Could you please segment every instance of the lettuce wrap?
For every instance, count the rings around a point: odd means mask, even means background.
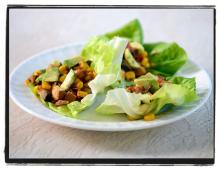
[[[80,60],[91,61],[94,68],[97,74],[97,76],[91,81],[88,84],[91,89],[92,93],[87,95],[80,101],[74,101],[66,105],[58,106],[51,102],[48,102],[41,98],[39,98],[41,102],[52,110],[63,115],[71,117],[75,117],[78,113],[86,108],[91,105],[94,101],[97,94],[104,91],[104,89],[117,81],[120,77],[120,70],[121,62],[124,50],[127,44],[127,40],[119,37],[115,37],[110,40],[104,37],[94,37],[86,44],[81,52],[80,56],[76,56],[72,58],[65,60],[63,63],[70,67],[77,64]],[[45,76],[45,73],[38,77],[37,81],[43,80]],[[29,85],[32,91],[37,97],[37,93],[33,89],[34,85]],[[111,66],[113,62],[114,66]]]
[[[128,92],[125,88],[118,88],[108,91],[106,97],[104,101],[96,110],[98,113],[107,114],[125,113],[130,116],[136,119],[140,118],[150,113],[156,114],[161,113],[160,111],[164,106],[169,105],[181,106],[189,102],[193,101],[197,98],[196,91],[196,85],[195,78],[171,77],[166,79],[162,86],[156,90],[153,94],[150,92],[144,94],[140,93],[132,93]],[[151,74],[146,76],[141,77],[135,83],[138,85],[142,84],[152,86],[154,87],[159,85],[159,82],[154,80],[158,78]],[[157,82],[158,84],[154,83]]]
[[[170,43],[164,42],[148,43],[144,43],[144,36],[142,27],[138,19],[134,19],[123,26],[111,32],[105,34],[103,35],[109,38],[112,38],[116,36],[127,38],[129,41],[134,42],[138,42],[143,45],[145,50],[147,51],[149,55],[149,59],[152,65],[149,71],[153,73],[153,74],[157,74],[165,76],[171,76],[175,74],[186,62],[187,58],[187,55],[184,49],[175,42]]]

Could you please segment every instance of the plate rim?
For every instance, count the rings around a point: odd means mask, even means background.
[[[139,121],[114,122],[102,121],[91,121],[76,119],[68,117],[61,115],[60,116],[64,118],[69,118],[78,121],[82,123],[83,122],[92,123],[92,124],[96,123],[95,127],[94,125],[88,126],[84,124],[80,125],[78,124],[80,123],[74,123],[74,121],[72,123],[60,121],[56,119],[52,119],[48,117],[44,116],[33,111],[23,105],[16,97],[11,89],[11,79],[20,68],[29,61],[44,54],[54,51],[59,50],[70,47],[82,46],[84,44],[82,43],[69,43],[63,45],[47,49],[37,53],[26,59],[21,62],[12,70],[9,76],[9,94],[11,99],[22,109],[28,113],[38,118],[47,122],[77,129],[80,129],[92,131],[114,131],[112,132],[121,131],[131,131],[144,129],[148,129],[166,125],[180,120],[186,117],[195,112],[205,104],[210,97],[210,96],[212,92],[212,84],[211,79],[208,73],[205,68],[204,68],[199,64],[195,62],[190,58],[188,58],[188,61],[193,63],[194,64],[201,70],[205,73],[208,79],[208,88],[209,90],[205,97],[197,106],[193,108],[189,111],[180,115],[164,121],[160,121],[159,123],[154,123],[150,125],[143,125],[134,127],[133,125],[131,126],[126,125],[122,127],[118,128],[112,127],[104,128],[103,125],[107,123],[109,124],[112,123],[138,123]],[[96,124],[99,123],[99,125]]]

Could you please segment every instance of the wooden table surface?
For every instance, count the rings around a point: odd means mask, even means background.
[[[91,36],[109,31],[122,25],[133,18],[139,18],[143,26],[146,42],[165,41],[175,41],[181,45],[187,52],[190,58],[194,60],[205,68],[210,76],[213,84],[213,11],[209,9],[126,9],[29,9],[11,9],[9,22],[10,44],[10,72],[21,62],[35,54],[49,48],[74,42],[76,43],[88,40]],[[49,123],[39,119],[27,113],[19,107],[10,99],[9,104],[10,108],[9,115],[9,156],[12,158],[106,158],[104,157],[123,158],[129,157],[138,158],[142,157],[155,158],[161,158],[165,157],[174,158],[209,158],[213,157],[213,123],[214,119],[213,100],[213,93],[207,103],[197,111],[188,117],[174,123],[165,126],[144,130],[124,132],[103,132],[87,131],[65,127]]]

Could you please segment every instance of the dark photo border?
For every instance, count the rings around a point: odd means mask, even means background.
[[[215,115],[216,83],[216,61],[215,63],[216,57],[216,11],[215,6],[203,6],[183,5],[185,6],[177,5],[161,5],[163,6],[157,5],[150,6],[144,5],[131,5],[127,6],[123,5],[11,5],[13,4],[7,6],[6,23],[6,72],[5,77],[6,75],[5,82],[6,87],[5,102],[5,163],[21,163],[25,164],[27,163],[38,164],[42,163],[47,164],[62,164],[85,165],[150,165],[154,164],[167,165],[174,165],[172,164],[181,165],[189,164],[200,165],[209,165],[214,164],[215,158]],[[213,141],[214,151],[213,158],[95,158],[49,158],[10,158],[9,155],[9,58],[9,19],[9,15],[10,9],[34,9],[38,8],[49,9],[61,8],[65,9],[69,8],[74,9],[84,9],[88,8],[97,9],[109,9],[113,8],[122,9],[213,9],[213,17],[214,21],[213,28],[213,33],[214,40],[213,45],[214,49],[213,68],[214,78],[213,82],[214,104],[214,130],[213,137],[214,137]]]

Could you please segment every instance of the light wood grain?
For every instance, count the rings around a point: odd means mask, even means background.
[[[172,124],[152,129],[124,132],[103,132],[87,131],[69,128],[49,123],[32,116],[21,109],[10,99],[9,124],[9,154],[11,158],[103,158],[107,157],[120,158],[131,157],[135,158],[144,157],[156,157],[160,158],[164,157],[187,158],[208,158],[213,157],[213,93],[208,101],[203,107],[193,114],[184,119]],[[184,47],[191,58],[203,66],[207,71],[213,81],[213,19],[211,10],[123,10],[45,10],[15,9],[10,11],[10,72],[22,61],[34,54],[43,50],[72,42],[80,42],[84,41],[93,35],[105,32],[125,23],[132,18],[137,17],[140,19],[143,25],[145,36],[145,41],[175,41]]]

